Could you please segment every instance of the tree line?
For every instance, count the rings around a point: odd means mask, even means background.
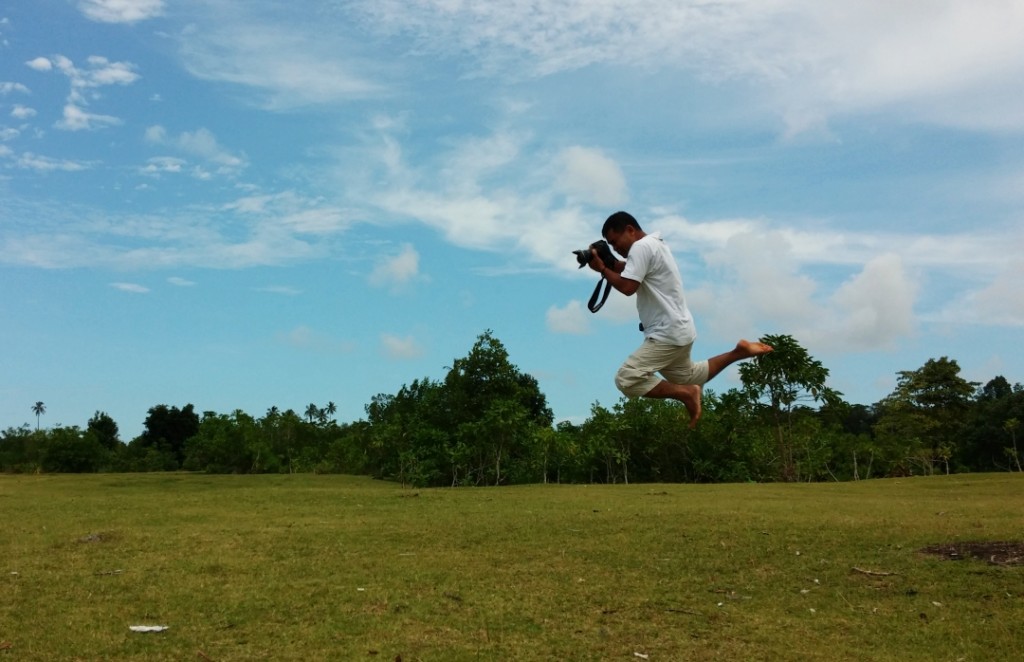
[[[700,425],[691,432],[685,408],[673,401],[623,398],[609,408],[595,402],[583,423],[556,422],[536,379],[515,367],[502,343],[489,331],[482,333],[465,357],[456,359],[442,379],[418,378],[392,394],[377,394],[365,407],[365,418],[340,425],[333,418],[337,406],[309,404],[301,414],[273,407],[258,418],[239,410],[227,414],[162,404],[149,409],[142,434],[123,444],[115,420],[100,410],[83,427],[39,428],[44,402],[31,406],[37,418],[35,431],[28,424],[0,432],[0,472],[193,471],[216,473],[273,473],[306,472],[363,474],[417,486],[502,485],[545,482],[697,482],[858,480],[876,477],[976,471],[1021,471],[1020,422],[1024,417],[1024,387],[998,376],[983,385],[963,379],[956,361],[942,356],[914,370],[899,371],[895,390],[874,405],[849,404],[828,383],[829,371],[788,334],[761,337],[776,350],[739,366],[742,387],[719,393],[706,388]]]

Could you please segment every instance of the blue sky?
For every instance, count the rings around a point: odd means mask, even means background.
[[[46,403],[43,425],[84,425],[97,409],[115,418],[126,441],[141,432],[147,409],[160,403],[225,413],[337,403],[339,421],[358,420],[371,397],[423,377],[438,378],[488,328],[506,345],[514,363],[537,378],[558,419],[584,420],[592,403],[615,404],[614,370],[640,341],[633,300],[617,295],[595,316],[584,307],[596,277],[575,265],[571,251],[596,239],[605,216],[623,208],[671,242],[698,325],[697,357],[705,357],[766,333],[790,333],[831,371],[831,383],[851,402],[872,404],[891,392],[898,375],[944,355],[958,361],[967,380],[1024,382],[1024,84],[1024,7],[1019,0],[821,2],[814,0],[477,2],[454,0],[363,0],[290,3],[256,0],[35,0],[4,3],[0,16],[0,428],[34,423],[33,402]],[[733,368],[708,386],[720,392],[739,384]]]

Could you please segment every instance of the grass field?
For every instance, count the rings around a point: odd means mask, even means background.
[[[180,474],[0,477],[0,659],[23,660],[556,660],[1024,660],[1024,566],[950,560],[918,551],[935,543],[1024,540],[1024,475],[976,475],[820,484],[545,486],[411,490],[363,478],[331,476],[215,476]],[[132,633],[130,625],[167,625],[161,633]]]

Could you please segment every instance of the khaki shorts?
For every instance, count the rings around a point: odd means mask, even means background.
[[[618,371],[615,377],[616,386],[626,397],[639,397],[648,393],[664,379],[670,383],[702,385],[708,381],[708,361],[693,362],[690,357],[692,344],[683,346],[671,345],[646,338],[642,345],[627,358]]]

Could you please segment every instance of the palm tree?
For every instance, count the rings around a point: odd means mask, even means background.
[[[332,421],[334,415],[337,411],[337,407],[334,402],[329,402],[326,408],[326,413],[332,417]]]
[[[314,403],[310,403],[307,407],[304,413],[308,418],[310,423],[313,423],[314,418],[318,416],[320,411],[318,407]]]
[[[41,416],[46,410],[44,403],[41,401],[37,401],[31,408],[37,417],[37,432],[39,429],[40,425],[39,421]]]

